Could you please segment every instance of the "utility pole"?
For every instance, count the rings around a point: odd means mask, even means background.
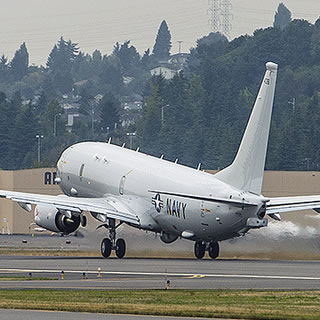
[[[182,45],[183,41],[179,40],[180,41],[177,41],[179,45],[179,53],[180,55],[182,51],[181,48],[182,50]]]
[[[164,124],[164,108],[169,107],[169,104],[166,105],[161,107],[161,126],[165,125]]]
[[[41,139],[45,138],[44,137],[43,135],[39,135],[39,134],[35,136],[37,138],[38,142],[38,165],[40,165],[41,159]]]
[[[133,137],[137,136],[136,135],[136,133],[134,132],[130,133],[127,133],[127,136],[129,136],[130,142],[130,149],[132,149],[133,145]]]
[[[292,101],[288,101],[288,104],[292,104],[292,111],[295,111],[296,103],[296,98],[292,98],[294,99]]]
[[[57,121],[57,116],[60,116],[62,114],[60,113],[56,114],[55,113],[54,120],[54,125],[53,132],[55,138],[56,136],[57,131],[56,133],[57,130],[56,129]]]

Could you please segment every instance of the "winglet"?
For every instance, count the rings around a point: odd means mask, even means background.
[[[271,116],[274,98],[275,88],[277,75],[278,65],[269,61],[266,65],[266,71],[257,97],[238,151],[236,156],[232,164],[215,175],[215,177],[222,181],[239,189],[256,193],[261,194],[267,147],[270,127]]]

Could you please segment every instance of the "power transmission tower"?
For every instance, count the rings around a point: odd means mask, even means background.
[[[208,0],[209,5],[208,14],[210,15],[209,24],[213,32],[219,32],[220,30],[220,0]]]
[[[230,0],[221,0],[221,33],[225,35],[229,40],[230,36],[230,32],[232,27],[231,22],[232,18],[233,20],[233,15],[231,14],[232,6],[232,5]]]
[[[232,7],[231,0],[208,0],[209,5],[208,14],[210,15],[209,24],[211,28],[212,32],[219,32],[224,35],[228,38],[230,38],[230,33],[232,26],[231,22],[233,18],[233,16],[231,12],[232,11]]]

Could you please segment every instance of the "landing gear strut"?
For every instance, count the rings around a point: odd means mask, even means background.
[[[197,259],[201,259],[204,257],[205,253],[206,249],[207,250],[209,255],[212,259],[216,259],[219,255],[219,246],[218,242],[215,242],[213,241],[209,243],[206,243],[201,241],[197,241],[194,245],[194,252],[195,256]]]
[[[112,250],[115,250],[116,255],[118,258],[122,258],[125,256],[126,250],[126,244],[124,239],[120,239],[116,240],[116,229],[123,223],[121,222],[117,225],[115,225],[115,219],[109,219],[109,223],[107,224],[101,225],[103,226],[109,230],[109,238],[104,238],[101,243],[101,253],[104,258],[108,258],[111,254]]]

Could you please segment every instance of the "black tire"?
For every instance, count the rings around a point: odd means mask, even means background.
[[[196,258],[198,259],[202,259],[204,257],[205,253],[205,243],[199,242],[195,242],[194,247],[194,253]]]
[[[119,258],[123,258],[125,256],[126,250],[126,244],[124,240],[125,239],[118,239],[116,242],[116,250],[115,248],[116,256]]]
[[[209,246],[209,250],[208,251],[209,255],[212,259],[216,259],[219,255],[219,246],[218,242],[210,242]]]
[[[101,253],[104,258],[108,258],[110,256],[112,249],[112,243],[110,239],[108,238],[106,238],[102,240],[101,245]]]

